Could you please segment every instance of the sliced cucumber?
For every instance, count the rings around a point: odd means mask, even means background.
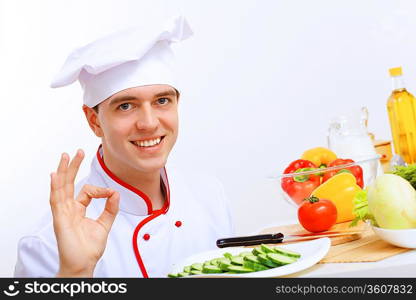
[[[191,269],[191,266],[185,266],[183,270],[183,272],[190,273]]]
[[[232,265],[231,262],[231,260],[227,258],[222,258],[219,262],[219,263],[218,267],[219,266],[221,270],[226,271],[228,271],[228,267]]]
[[[262,254],[267,254],[259,247],[255,247],[252,251],[253,254],[257,256],[257,255]]]
[[[255,263],[261,264],[261,263],[257,256],[255,256],[251,254],[252,255],[248,255],[244,257],[244,261],[249,261]]]
[[[191,271],[193,270],[202,271],[203,265],[199,263],[195,263],[191,265]]]
[[[221,258],[215,258],[210,261],[211,265],[218,266],[218,260]]]
[[[229,267],[229,271],[231,272],[242,273],[246,273],[253,272],[254,270],[241,266],[240,266],[233,265]]]
[[[231,264],[236,265],[242,266],[244,262],[244,261],[243,257],[239,256],[233,256],[231,259]]]
[[[204,266],[202,270],[202,273],[222,273],[222,271],[218,266],[206,265],[208,266]]]
[[[272,261],[269,259],[268,259],[266,254],[259,254],[257,257],[258,259],[262,264],[267,266],[273,268],[280,266],[280,264],[277,264]]]
[[[299,258],[301,257],[301,254],[297,253],[297,252],[286,249],[279,247],[274,247],[275,252],[280,254],[285,255],[290,257]]]
[[[245,251],[247,252],[243,252],[238,255],[244,257],[248,255],[252,255],[252,252],[250,251]]]
[[[206,261],[203,263],[203,267],[208,265],[212,265],[210,261]]]
[[[275,253],[268,253],[267,256],[267,258],[271,260],[273,262],[280,265],[286,265],[295,262],[296,260],[295,258],[289,257],[281,254]]]
[[[264,244],[261,244],[261,250],[267,254],[268,253],[275,253],[275,252],[274,248]]]
[[[203,272],[198,270],[191,270],[190,275],[199,275],[203,274]]]
[[[255,271],[259,271],[268,270],[269,268],[259,263],[254,262],[246,260],[247,261],[244,261],[243,267],[254,270]]]
[[[182,272],[176,273],[169,273],[167,276],[171,278],[184,277],[192,275],[211,274],[229,274],[246,273],[266,270],[289,264],[296,262],[300,256],[302,255],[294,251],[288,250],[282,247],[273,247],[262,243],[261,245],[252,249],[252,251],[246,251],[242,252],[237,255],[233,255],[227,252],[223,254],[223,257],[214,258],[201,263],[196,263],[184,267]]]

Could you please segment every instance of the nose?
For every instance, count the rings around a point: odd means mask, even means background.
[[[147,131],[151,131],[157,128],[159,124],[159,120],[157,114],[154,110],[151,105],[146,103],[142,105],[140,111],[139,109],[138,118],[136,124],[137,128],[140,130]]]

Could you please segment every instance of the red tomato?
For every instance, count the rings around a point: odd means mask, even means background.
[[[307,230],[311,232],[318,232],[325,231],[329,229],[335,224],[337,217],[337,211],[336,207],[332,201],[324,199],[320,199],[314,196],[313,196],[306,199],[298,209],[298,219],[301,225]]]

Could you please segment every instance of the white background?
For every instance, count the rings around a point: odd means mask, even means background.
[[[55,90],[49,88],[50,79],[59,69],[70,50],[110,32],[132,25],[146,18],[163,18],[180,12],[186,15],[196,35],[176,48],[184,87],[180,104],[181,126],[180,136],[170,161],[187,169],[196,168],[216,175],[221,179],[229,196],[238,233],[250,233],[271,223],[284,221],[294,217],[296,211],[279,197],[276,183],[265,178],[271,171],[278,173],[307,148],[326,145],[327,130],[330,119],[342,111],[367,106],[370,112],[369,129],[379,139],[391,139],[385,105],[390,91],[389,67],[403,66],[409,91],[416,90],[416,50],[415,43],[416,21],[416,1],[350,0],[343,1],[303,0],[278,1],[272,0],[159,1],[123,0],[44,0],[40,1],[0,0],[0,131],[1,135],[0,174],[1,215],[0,220],[0,276],[12,276],[16,257],[17,242],[49,207],[49,173],[56,168],[60,154],[65,151],[73,155],[77,148],[83,148],[87,157],[77,178],[85,177],[99,141],[90,130],[81,109],[81,90],[78,84]]]

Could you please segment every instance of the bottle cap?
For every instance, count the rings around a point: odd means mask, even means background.
[[[394,68],[390,68],[389,70],[390,76],[401,76],[402,74],[402,68],[400,67],[396,67]]]

